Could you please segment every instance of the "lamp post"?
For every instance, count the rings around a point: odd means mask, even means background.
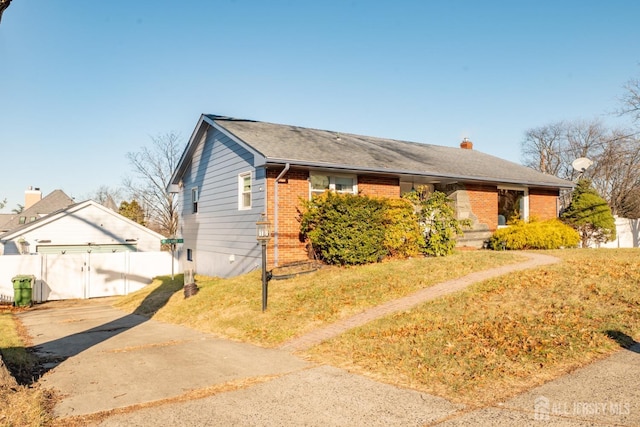
[[[266,266],[267,266],[266,253],[266,246],[271,237],[271,226],[270,222],[266,220],[266,214],[262,212],[261,220],[256,222],[256,230],[257,234],[256,237],[262,248],[262,312],[266,310],[267,306],[268,284]]]

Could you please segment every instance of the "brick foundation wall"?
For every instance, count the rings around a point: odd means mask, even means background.
[[[542,189],[529,189],[529,217],[541,220],[546,220],[556,218],[558,215],[557,201],[559,194],[558,190]]]

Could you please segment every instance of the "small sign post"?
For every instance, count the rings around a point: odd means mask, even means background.
[[[180,238],[175,238],[171,239],[163,239],[161,240],[161,244],[169,244],[184,243],[184,239]]]
[[[171,279],[174,280],[174,265],[175,255],[174,255],[177,242],[178,243],[183,243],[185,239],[179,238],[173,238],[169,239],[163,239],[161,240],[161,244],[170,244],[171,246],[172,259],[171,260]]]

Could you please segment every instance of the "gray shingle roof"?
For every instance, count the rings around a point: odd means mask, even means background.
[[[0,214],[0,232],[9,229],[5,227],[5,223],[6,224],[12,219],[15,214]]]
[[[543,174],[528,167],[474,150],[387,139],[263,122],[237,119],[207,114],[207,118],[250,146],[263,155],[268,163],[289,163],[293,165],[300,165],[399,174],[426,176],[438,178],[524,184],[538,186],[561,187],[571,187],[572,183],[550,175]]]
[[[74,201],[61,190],[58,189],[53,191],[32,206],[25,210],[19,214],[12,214],[9,220],[2,225],[1,230],[5,230],[10,231],[22,225],[20,221],[21,216],[25,218],[24,223],[29,223],[32,218],[38,219],[43,216],[67,207],[75,203]]]

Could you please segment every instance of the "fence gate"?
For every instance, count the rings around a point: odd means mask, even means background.
[[[42,256],[42,266],[41,279],[36,282],[34,293],[34,299],[39,302],[49,300],[68,299],[85,298],[85,293],[86,269],[87,265],[86,254],[78,253],[80,254],[70,254],[60,255],[46,254]]]
[[[89,253],[67,254],[62,255],[56,254],[43,254],[41,279],[36,282],[34,289],[34,299],[39,302],[48,300],[63,299],[83,299],[115,295],[121,295],[125,293],[126,252],[104,254],[100,253],[94,254]]]

